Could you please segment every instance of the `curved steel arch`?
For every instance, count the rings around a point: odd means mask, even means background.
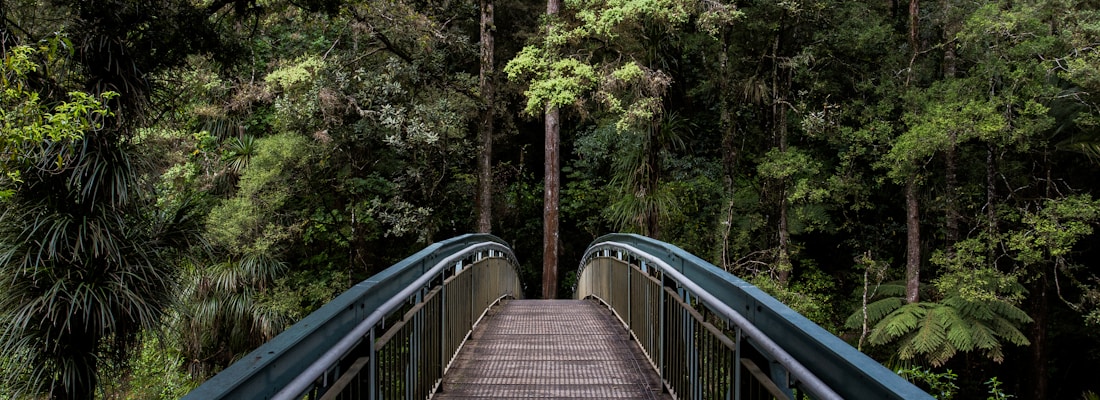
[[[630,287],[631,282],[646,282],[630,276],[643,276],[670,293],[683,306],[690,308],[692,303],[699,304],[734,328],[735,336],[726,344],[739,354],[742,340],[750,344],[778,368],[772,368],[771,379],[779,391],[776,395],[791,396],[790,387],[795,387],[819,399],[933,399],[929,395],[872,359],[756,287],[701,259],[671,244],[634,234],[611,234],[596,239],[586,252],[581,262],[575,292],[579,298],[595,297],[608,304],[629,328],[634,308],[655,306],[633,304],[639,288]],[[668,385],[671,381],[664,376],[669,369],[663,351],[649,351],[649,357]],[[661,305],[660,345],[680,327],[665,327],[668,311]],[[604,266],[609,259],[630,267],[620,272],[606,272]],[[736,366],[737,377],[727,396],[738,399],[741,367]],[[672,388],[688,395],[702,393],[698,388]],[[682,340],[691,340],[699,335],[680,335]],[[712,334],[722,329],[711,327]],[[661,297],[662,304],[670,302]]]
[[[441,320],[447,317],[447,311],[468,305],[465,315],[476,317],[453,335],[462,335],[459,340],[438,339],[430,342],[440,346],[440,376],[460,347],[465,336],[488,307],[505,297],[522,297],[515,256],[503,240],[488,234],[468,234],[433,244],[353,287],[210,379],[183,398],[188,400],[326,398],[325,392],[339,383],[349,370],[362,371],[369,376],[368,391],[362,398],[379,398],[375,373],[379,349],[374,346],[400,324],[422,317],[393,315],[404,308],[423,309],[429,298],[438,300],[437,313]],[[447,297],[446,287],[475,272],[489,260],[498,260],[497,267],[505,271],[492,282],[495,293],[480,293],[479,301],[470,301],[466,304],[442,304]],[[467,284],[469,292],[480,289],[477,284]],[[399,319],[388,327],[382,325],[395,317]],[[418,380],[423,375],[419,369],[412,372]],[[425,384],[433,387],[439,383],[438,378]],[[438,334],[445,334],[442,320]],[[410,326],[424,323],[413,320]],[[364,360],[356,365],[355,357]],[[476,306],[483,310],[471,310]]]

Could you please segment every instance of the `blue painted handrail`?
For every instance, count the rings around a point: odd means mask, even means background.
[[[503,240],[489,234],[468,234],[433,244],[377,274],[361,282],[306,317],[210,379],[184,397],[185,400],[249,399],[270,399],[288,383],[306,371],[314,360],[336,345],[374,311],[418,280],[438,263],[470,247],[483,243],[493,243],[508,247]]]
[[[654,267],[663,264],[674,271],[666,271],[666,278],[678,275],[688,282],[677,283],[706,293],[693,293],[699,300],[720,302],[706,305],[713,310],[720,308],[734,311],[813,375],[839,397],[849,399],[933,399],[929,395],[890,370],[753,285],[676,246],[650,238],[632,234],[610,234],[596,239],[586,253],[581,265],[580,277],[588,260],[602,250],[615,249],[649,262]]]

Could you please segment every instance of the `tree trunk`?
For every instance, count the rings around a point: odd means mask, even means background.
[[[559,173],[560,169],[558,152],[559,146],[559,123],[560,111],[555,107],[548,105],[545,114],[545,180],[544,203],[544,255],[543,278],[543,299],[553,299],[557,297],[557,282],[558,244],[559,230],[558,223],[560,178]]]
[[[778,193],[779,197],[779,229],[778,236],[779,240],[778,269],[778,280],[781,285],[786,285],[790,278],[792,271],[792,267],[790,259],[790,242],[788,204],[786,193],[787,185],[785,180],[778,183],[779,188]],[[786,154],[787,148],[787,127],[786,118],[787,110],[785,104],[779,105],[778,120],[778,127],[780,138],[780,151]]]
[[[919,0],[910,0],[909,5],[909,30],[908,35],[909,42],[914,59],[918,53],[919,23]]]
[[[986,192],[987,200],[985,206],[989,237],[996,238],[999,228],[995,209],[996,183],[996,173],[994,153],[994,148],[992,144],[987,144],[986,177]],[[988,252],[988,256],[990,260],[996,260],[995,246],[990,246]]]
[[[905,186],[906,220],[907,236],[906,273],[906,303],[919,303],[921,253],[920,244],[920,229],[917,172],[913,171],[909,174]],[[905,83],[908,88],[915,74],[915,61],[920,52],[918,39],[919,25],[919,0],[910,0],[909,7],[909,18],[908,43],[910,47],[911,54],[907,77]]]
[[[722,229],[721,260],[723,269],[728,271],[731,267],[729,238],[733,223],[733,210],[735,191],[735,177],[737,154],[737,149],[735,145],[735,137],[736,131],[733,120],[732,104],[729,100],[729,96],[720,96],[719,100],[720,114],[720,127],[722,131],[723,180],[725,192],[728,199],[726,217]],[[730,31],[728,27],[723,29],[721,49],[719,56],[720,71],[719,92],[725,94],[730,93],[731,76],[729,62],[729,41]]]
[[[774,121],[775,134],[778,146],[780,152],[786,154],[788,146],[787,129],[787,102],[785,97],[790,86],[786,79],[781,86],[779,79],[779,64],[778,51],[781,36],[777,35],[773,43],[772,56],[773,62],[772,91],[773,95],[772,110]],[[788,206],[786,188],[787,190],[786,179],[782,179],[777,184],[779,216],[778,227],[778,244],[777,275],[780,285],[786,285],[790,277],[792,270],[789,252],[790,243]]]
[[[727,95],[722,95],[719,100],[720,114],[720,126],[722,131],[723,183],[728,194],[732,195],[734,186],[734,177],[737,152],[735,145],[735,131],[732,108]],[[719,92],[723,94],[730,93],[730,82],[728,47],[728,29],[724,29],[722,49],[719,55],[721,78],[719,82]]]
[[[948,258],[955,258],[955,245],[959,240],[959,226],[960,216],[957,203],[957,131],[951,128],[948,132],[948,146],[945,152],[945,203],[946,251]],[[952,15],[952,0],[941,0],[945,16],[943,73],[945,80],[954,79],[956,75],[956,45],[954,38],[958,28]]]
[[[1047,323],[1049,311],[1049,301],[1047,293],[1049,283],[1047,274],[1039,274],[1039,278],[1032,290],[1039,298],[1030,302],[1033,306],[1033,310],[1029,313],[1033,318],[1032,334],[1030,339],[1031,343],[1031,360],[1030,364],[1032,371],[1025,387],[1030,386],[1031,398],[1036,399],[1046,398],[1048,382],[1047,373],[1047,358],[1045,350],[1047,335]],[[1049,273],[1057,273],[1056,268],[1052,268]]]
[[[481,16],[480,30],[481,40],[480,78],[479,82],[483,104],[479,126],[478,186],[477,199],[477,231],[481,233],[491,233],[492,197],[492,146],[494,126],[493,121],[495,106],[495,97],[493,81],[494,67],[494,8],[493,0],[480,0]]]
[[[905,186],[907,241],[906,274],[906,303],[913,303],[919,302],[919,286],[921,258],[920,237],[919,204],[917,194],[917,177],[914,172],[908,179]]]
[[[955,246],[959,238],[959,224],[960,216],[956,199],[957,185],[957,132],[951,129],[948,133],[949,144],[945,152],[945,227],[946,250],[948,258],[955,258]]]
[[[959,27],[953,15],[952,4],[952,0],[941,0],[942,8],[945,15],[944,36],[944,51],[943,70],[944,78],[951,79],[956,77],[957,69],[957,46],[954,36],[957,34]]]
[[[560,162],[558,153],[560,137],[560,110],[555,106],[548,104],[545,110],[545,167],[544,180],[545,184],[544,195],[544,258],[542,288],[544,299],[553,299],[557,297],[557,277],[559,225],[559,216]],[[549,18],[549,22],[547,34],[553,34],[555,19],[561,7],[561,0],[547,0],[547,14]]]
[[[1038,297],[1029,301],[1031,308],[1027,314],[1033,318],[1030,340],[1030,372],[1026,375],[1032,378],[1025,383],[1026,393],[1033,393],[1029,397],[1035,399],[1042,399],[1047,398],[1049,377],[1048,364],[1048,358],[1046,350],[1048,334],[1047,328],[1050,315],[1050,307],[1048,293],[1051,287],[1050,275],[1059,273],[1056,263],[1045,273],[1039,273],[1036,282],[1032,283],[1031,292]],[[1045,189],[1044,198],[1049,199],[1053,198],[1053,183],[1049,153],[1044,153],[1043,162],[1045,166]],[[992,182],[994,174],[992,145],[987,148],[987,195],[991,199],[995,192]],[[992,208],[992,200],[988,200],[987,207]]]
[[[919,49],[920,45],[919,40],[919,0],[910,0],[909,7],[908,24],[908,37],[907,41],[910,48],[911,55],[907,71],[905,86],[908,88],[915,74],[915,65],[917,57],[920,53]]]

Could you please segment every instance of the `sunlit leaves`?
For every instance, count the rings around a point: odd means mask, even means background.
[[[299,59],[287,66],[276,70],[268,74],[263,80],[273,86],[278,90],[292,90],[303,84],[310,83],[315,79],[317,74],[324,66],[324,62],[317,56],[312,55],[299,58]]]
[[[931,259],[932,263],[941,267],[940,273],[932,282],[939,293],[952,293],[964,300],[976,302],[991,302],[1006,301],[1014,304],[1022,300],[1026,293],[1019,281],[1019,272],[1006,273],[995,268],[994,260],[987,259],[991,252],[990,246],[998,246],[997,239],[981,235],[959,241],[954,245],[955,251],[951,258],[941,251],[934,253]]]
[[[958,35],[959,42],[964,53],[970,53],[975,57],[986,58],[990,55],[988,64],[975,66],[976,70],[1005,68],[1010,66],[1008,62],[1048,52],[1056,42],[1056,38],[1049,34],[1049,26],[1041,19],[1044,12],[1039,9],[1039,4],[1023,2],[1014,3],[1012,11],[1008,12],[997,1],[983,5],[970,14]]]
[[[598,89],[594,96],[611,115],[617,115],[616,128],[621,131],[628,131],[638,129],[646,129],[647,125],[663,115],[663,96],[672,83],[672,77],[663,71],[651,69],[632,61],[621,65],[612,64],[605,66],[611,73],[604,73]]]
[[[829,193],[828,189],[821,184],[822,163],[807,152],[797,147],[789,147],[785,152],[775,148],[769,150],[758,165],[757,170],[760,175],[769,179],[782,180],[788,182],[787,196],[789,200],[797,202],[802,201],[815,202],[823,200]]]
[[[1008,247],[1015,252],[1016,259],[1025,264],[1043,263],[1066,257],[1075,243],[1083,237],[1093,232],[1093,226],[1100,217],[1100,200],[1094,200],[1088,194],[1048,200],[1038,210],[1025,212],[1020,219],[1026,228],[1012,233],[1008,239]]]
[[[725,3],[717,1],[702,1],[698,3],[702,9],[696,19],[696,24],[697,28],[713,37],[717,37],[723,28],[731,25],[744,18],[744,13],[739,10],[734,3]]]
[[[282,209],[299,188],[295,183],[295,175],[311,161],[312,147],[309,140],[297,134],[281,134],[255,140],[255,155],[251,156],[247,166],[242,167],[238,194],[212,209],[208,218],[208,230],[212,242],[238,254],[271,254],[272,247],[288,239],[295,228],[293,219],[280,218]]]
[[[585,115],[590,114],[588,99],[596,99],[608,113],[619,117],[617,127],[621,130],[638,129],[660,117],[663,112],[662,97],[673,80],[668,73],[639,61],[648,58],[639,52],[647,46],[639,35],[644,29],[656,27],[671,33],[688,22],[695,13],[709,13],[711,29],[722,20],[734,18],[735,10],[732,6],[697,10],[694,2],[658,0],[571,0],[564,3],[575,19],[554,19],[549,22],[554,26],[546,32],[540,43],[527,46],[508,63],[504,70],[512,81],[523,81],[527,83],[525,112],[534,116],[545,108],[573,107]],[[619,56],[606,57],[593,51],[589,43],[611,43],[615,49],[610,52]]]
[[[961,143],[975,139],[993,140],[995,136],[1009,130],[1003,109],[1008,106],[999,98],[988,98],[962,89],[974,85],[974,81],[956,80],[940,82],[925,90],[913,92],[911,101],[916,105],[916,110],[903,116],[909,130],[895,138],[892,147],[881,162],[881,167],[887,169],[891,177],[900,181],[918,168],[929,162],[931,157]],[[955,139],[950,139],[953,131]]]
[[[16,46],[5,53],[0,68],[0,80],[3,84],[3,90],[0,94],[0,171],[3,175],[0,179],[0,200],[10,196],[15,192],[11,185],[22,181],[21,177],[23,170],[31,165],[51,171],[58,171],[74,158],[72,143],[81,138],[87,133],[101,128],[103,119],[113,115],[104,103],[117,96],[115,92],[106,92],[96,96],[74,90],[62,101],[43,100],[38,93],[29,87],[28,77],[41,69],[35,60],[41,58],[48,60],[57,57],[55,44],[63,39],[53,38],[39,48],[27,46]]]
[[[527,46],[505,67],[504,71],[512,80],[529,79],[530,85],[525,94],[527,101],[525,112],[533,115],[542,112],[546,106],[562,107],[575,105],[585,92],[595,87],[598,78],[593,67],[577,59],[569,58],[554,60],[547,56],[546,50],[533,46]]]
[[[623,33],[623,27],[632,27],[637,24],[648,22],[656,22],[671,27],[687,22],[692,3],[678,0],[565,0],[566,6],[576,10],[576,17],[581,23],[577,29],[582,30],[587,34],[614,39]]]

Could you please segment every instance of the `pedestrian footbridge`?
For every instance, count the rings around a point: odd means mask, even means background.
[[[488,235],[467,235],[436,243],[357,285],[195,389],[184,398],[190,400],[236,399],[554,399],[932,399],[928,394],[750,284],[673,245],[637,235],[613,234],[596,239],[580,262],[574,300],[523,300],[514,253],[501,239]]]

